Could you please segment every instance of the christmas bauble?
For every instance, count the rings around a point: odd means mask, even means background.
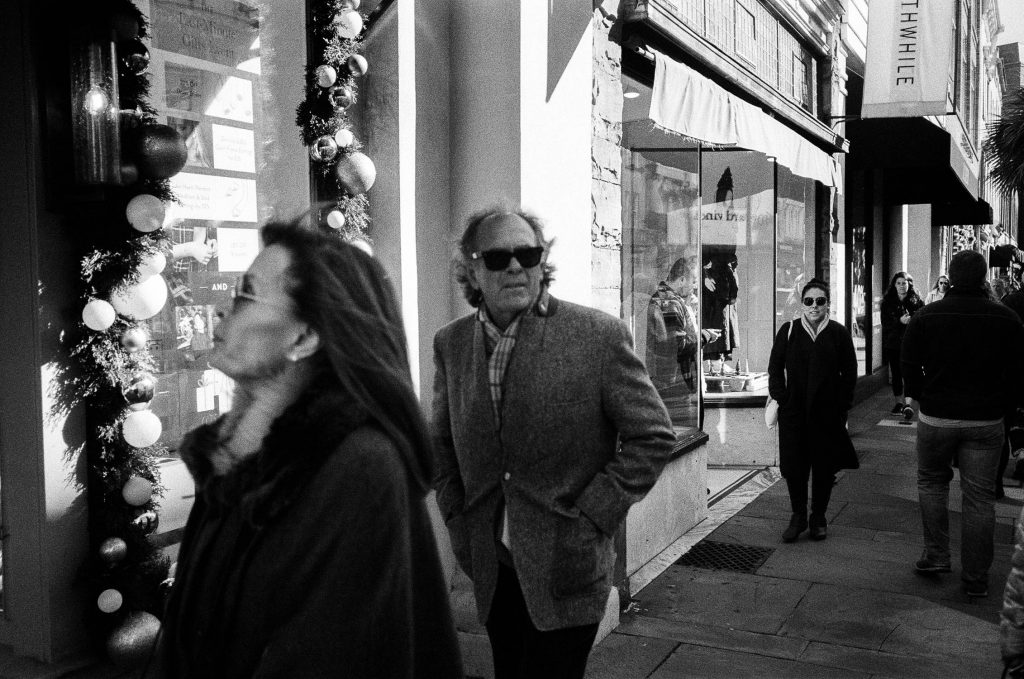
[[[140,280],[159,274],[163,271],[166,266],[166,257],[161,251],[155,251],[147,255],[144,255],[139,265],[138,270],[140,276]]]
[[[153,482],[143,477],[132,475],[127,481],[122,488],[122,496],[128,504],[136,507],[144,505],[151,500],[153,489]]]
[[[374,254],[372,246],[365,238],[358,236],[351,238],[348,242],[349,244],[361,250],[372,257]]]
[[[145,233],[150,233],[162,227],[165,215],[165,207],[163,202],[155,196],[150,194],[139,194],[131,199],[126,206],[125,214],[128,221],[135,230]]]
[[[338,155],[338,146],[333,137],[327,135],[323,135],[316,140],[309,148],[309,153],[311,158],[316,161],[323,162],[330,162]]]
[[[93,299],[84,306],[82,312],[82,319],[86,326],[95,331],[101,332],[109,329],[114,322],[116,317],[116,312],[113,306],[105,300]]]
[[[122,334],[120,340],[122,346],[128,353],[133,353],[145,347],[149,339],[147,332],[141,327],[136,326],[126,329]]]
[[[358,54],[354,54],[349,57],[347,61],[347,67],[352,74],[357,77],[362,77],[368,72],[368,63],[365,57]]]
[[[127,555],[128,548],[126,543],[123,539],[116,537],[112,537],[104,540],[99,547],[98,553],[101,560],[109,565],[113,565],[124,559]]]
[[[126,416],[122,426],[122,434],[125,441],[130,445],[136,448],[145,448],[154,444],[159,438],[162,432],[162,425],[159,418],[149,410],[132,411]]]
[[[358,10],[361,4],[360,0],[345,0],[342,4],[343,7],[349,9],[354,10]]]
[[[129,405],[146,404],[153,399],[157,382],[156,378],[149,372],[138,372],[132,376],[128,387],[124,389],[123,393],[125,398]]]
[[[133,611],[127,615],[121,624],[113,630],[106,642],[106,651],[111,660],[119,667],[127,669],[138,668],[149,658],[153,645],[157,638],[160,628],[160,622],[156,617],[146,611]]]
[[[140,511],[140,513],[133,519],[132,523],[138,527],[146,534],[151,534],[156,531],[159,525],[159,518],[156,512],[151,510]]]
[[[167,298],[167,286],[162,276],[152,276],[115,293],[111,297],[110,301],[116,311],[121,314],[134,320],[145,320],[155,315],[163,308]]]
[[[104,613],[112,613],[120,609],[123,603],[123,596],[117,589],[106,589],[98,595],[97,604],[98,608]]]
[[[138,39],[124,41],[119,43],[117,47],[119,55],[126,69],[131,73],[135,75],[141,75],[148,69],[150,62],[150,55],[148,50],[144,43]]]
[[[175,129],[166,125],[157,124],[144,127],[138,131],[135,143],[135,156],[141,176],[152,179],[166,179],[178,173],[185,165],[188,155],[185,141]]]
[[[348,87],[343,86],[332,89],[330,93],[330,99],[333,106],[339,109],[347,109],[354,102],[354,95],[352,89]]]
[[[361,15],[353,10],[348,11],[344,11],[335,16],[334,21],[334,28],[339,38],[346,39],[354,39],[361,33],[363,26],[363,21]]]
[[[343,156],[339,162],[336,171],[339,180],[346,191],[352,195],[359,195],[369,190],[375,182],[376,170],[373,161],[363,153],[355,152]]]
[[[354,141],[354,136],[350,129],[340,129],[333,137],[339,148],[346,148],[352,145]]]
[[[315,72],[316,74],[318,86],[322,88],[328,88],[334,85],[337,79],[337,72],[331,65],[322,65],[317,67]]]
[[[326,220],[329,227],[336,230],[344,227],[346,220],[345,216],[340,210],[332,210],[327,216]]]

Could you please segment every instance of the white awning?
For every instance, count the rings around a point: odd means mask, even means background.
[[[758,108],[740,99],[692,69],[655,51],[655,77],[649,117],[656,125],[664,130],[717,146],[732,146],[757,151],[773,157],[794,174],[819,181],[842,192],[842,177],[835,159],[799,134],[766,114]]]

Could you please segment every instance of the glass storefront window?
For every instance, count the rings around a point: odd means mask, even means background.
[[[815,276],[815,255],[817,207],[816,184],[814,180],[795,175],[783,166],[778,166],[776,268],[776,329],[803,313],[800,295],[802,287]],[[844,298],[832,290],[833,301],[831,315],[835,318]]]
[[[870,331],[871,318],[868,312],[868,279],[869,273],[867,265],[867,230],[865,226],[851,228],[852,242],[850,252],[851,270],[850,274],[851,296],[851,330],[858,363],[858,376],[867,375],[867,341]]]

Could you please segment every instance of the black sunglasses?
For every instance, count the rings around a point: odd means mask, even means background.
[[[823,296],[817,297],[807,297],[803,298],[803,304],[808,307],[815,306],[825,306],[827,303],[827,298]]]
[[[512,250],[489,250],[481,252],[474,252],[469,257],[474,260],[482,259],[486,268],[492,271],[502,271],[507,269],[513,256],[523,268],[531,268],[537,266],[540,262],[544,251],[543,247],[535,246],[533,247],[519,247]]]

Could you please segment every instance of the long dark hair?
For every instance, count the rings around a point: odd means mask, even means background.
[[[397,299],[386,272],[376,259],[319,227],[298,220],[290,222],[270,222],[261,229],[263,245],[280,245],[288,250],[292,258],[288,274],[288,290],[300,317],[319,333],[320,348],[313,360],[320,379],[327,377],[382,427],[403,452],[413,485],[425,493],[431,478],[431,447],[428,429],[412,385],[405,333]]]
[[[896,281],[900,278],[905,278],[908,282],[908,290],[905,299],[911,301],[920,298],[912,281],[906,271],[899,271],[893,275],[886,291],[884,297],[894,301],[899,301],[899,297],[895,287]]]

